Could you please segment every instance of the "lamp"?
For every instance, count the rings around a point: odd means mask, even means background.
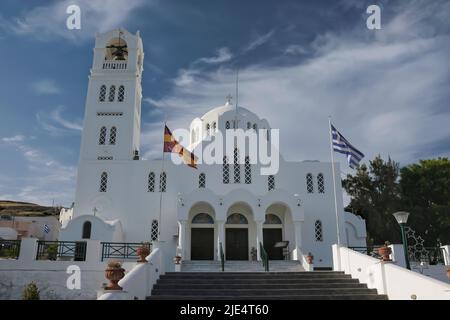
[[[407,241],[405,231],[405,226],[407,222],[409,216],[409,212],[400,211],[398,212],[393,213],[393,215],[400,226],[401,230],[403,246],[404,250],[405,260],[406,266],[408,270],[411,270],[410,265],[408,254]]]

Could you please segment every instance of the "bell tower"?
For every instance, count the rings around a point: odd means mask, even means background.
[[[134,35],[123,29],[116,29],[105,33],[96,35],[93,64],[90,74],[87,94],[80,155],[80,160],[132,160],[136,151],[139,152],[140,146],[140,120],[142,92],[141,81],[144,55],[142,41],[138,32]]]

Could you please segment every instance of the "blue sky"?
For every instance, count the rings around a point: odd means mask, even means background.
[[[0,68],[3,72],[0,85],[0,199],[13,199],[40,203],[69,205],[73,200],[85,98],[95,33],[123,27],[134,33],[140,30],[145,50],[142,115],[142,152],[147,159],[159,154],[163,116],[167,115],[169,125],[173,128],[187,127],[192,119],[225,102],[226,95],[234,92],[234,78],[236,67],[240,70],[240,104],[267,119],[273,128],[280,128],[282,154],[289,160],[315,159],[329,161],[327,116],[331,115],[337,128],[371,160],[378,153],[385,157],[390,156],[404,165],[421,159],[449,155],[450,147],[450,62],[450,3],[446,1],[207,1],[117,0],[95,1],[22,1],[2,0],[0,6],[0,39],[2,43]],[[366,29],[366,6],[376,3],[382,8],[382,30]],[[81,9],[81,30],[67,30],[65,9],[70,4],[78,4]],[[344,159],[339,157],[343,172],[349,172]]]

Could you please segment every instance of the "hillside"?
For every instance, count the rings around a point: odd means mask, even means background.
[[[0,216],[6,215],[23,216],[42,216],[59,215],[60,207],[53,207],[41,206],[37,204],[31,203],[14,201],[4,200],[0,200]]]

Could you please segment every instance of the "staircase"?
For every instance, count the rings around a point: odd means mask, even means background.
[[[293,300],[387,300],[387,295],[378,295],[376,289],[368,289],[366,285],[359,283],[357,279],[353,279],[342,272],[325,271],[303,272],[257,272],[253,271],[243,272],[201,272],[199,265],[197,271],[183,272],[171,272],[161,276],[154,286],[149,300],[274,300],[282,299]],[[214,268],[221,265],[211,264]]]
[[[183,261],[181,268],[181,272],[217,272],[221,271],[221,265],[220,261],[212,261],[206,260],[204,261]],[[225,261],[225,272],[263,272],[264,268],[261,262],[257,261]],[[270,262],[270,271],[279,272],[287,272],[304,271],[304,270],[299,261],[289,260],[274,260]]]

